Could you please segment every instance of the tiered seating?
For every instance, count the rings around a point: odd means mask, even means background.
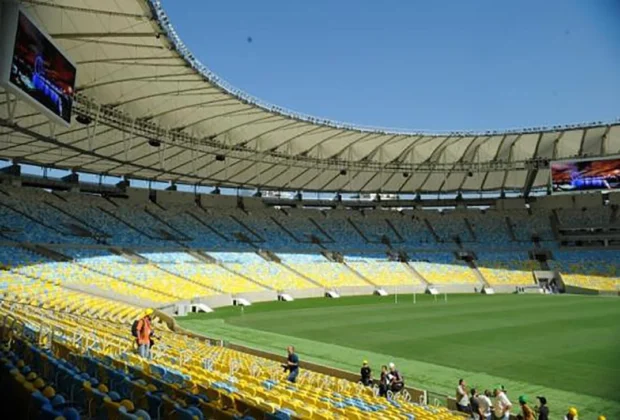
[[[351,224],[348,219],[351,215],[350,212],[341,210],[333,210],[327,213],[327,217],[321,219],[321,227],[334,239],[335,243],[333,246],[338,250],[361,250],[373,246],[372,244],[368,244],[364,239],[355,229]],[[383,246],[379,244],[375,244],[374,247]]]
[[[432,244],[437,247],[437,243],[431,232],[425,224],[424,220],[415,215],[410,211],[405,211],[401,217],[394,216],[391,220],[392,224],[406,241],[407,244],[414,246],[428,246]]]
[[[153,207],[150,211],[158,215],[161,219],[165,220],[171,225],[187,239],[187,245],[192,247],[201,248],[218,248],[226,245],[227,241],[207,228],[205,224],[195,217],[189,212],[192,207],[186,206],[171,208],[164,211],[157,207]],[[208,221],[203,222],[208,224]]]
[[[261,242],[256,244],[262,247],[266,245],[273,251],[285,250],[288,251],[301,251],[314,248],[306,234],[298,234],[293,236],[275,222],[271,217],[281,217],[289,220],[292,216],[288,217],[278,210],[269,209],[263,210],[252,210],[249,214],[244,212],[238,212],[236,218],[260,237]],[[300,225],[296,226],[297,231],[310,223],[306,217],[299,217]],[[284,226],[287,222],[282,222]]]
[[[92,196],[81,194],[67,194],[62,196],[66,201],[63,202],[59,200],[58,206],[68,213],[86,222],[91,226],[110,237],[109,242],[117,245],[128,246],[161,245],[159,241],[150,238],[133,229],[128,228],[128,226],[106,212],[113,212],[114,206],[102,197]]]
[[[59,287],[53,284],[35,280],[16,273],[12,273],[7,275],[2,284],[3,299],[10,302],[35,306],[56,311],[70,312],[78,315],[110,320],[111,322],[129,323],[141,314],[142,310],[136,307],[119,302],[105,299]]]
[[[522,255],[518,253],[507,253],[477,252],[477,264],[480,271],[484,278],[492,285],[530,285],[534,283],[533,270],[539,269],[539,264],[532,260],[527,259],[526,255]]]
[[[374,214],[374,212],[370,212],[368,216],[357,215],[353,215],[350,219],[355,225],[365,236],[369,242],[382,243],[382,239],[385,237],[392,243],[396,244],[402,242],[393,229],[389,225],[386,220],[390,212],[380,211],[379,214]]]
[[[475,234],[477,242],[484,246],[487,244],[496,244],[505,245],[515,241],[513,241],[508,230],[504,214],[494,211],[486,211],[485,213],[472,211],[468,213],[466,217],[469,222]]]
[[[367,279],[378,285],[419,285],[419,282],[405,263],[381,260],[368,259],[363,261],[346,262],[350,267],[355,270]]]
[[[561,225],[565,227],[573,227],[577,228],[590,227],[592,228],[608,226],[610,224],[611,212],[611,207],[593,207],[595,208],[577,209],[561,209],[557,210],[558,217]]]
[[[35,242],[48,242],[52,240],[59,242],[76,243],[95,243],[91,238],[76,235],[72,227],[76,227],[84,232],[89,232],[89,228],[81,224],[76,220],[59,211],[45,202],[43,197],[51,195],[38,189],[26,188],[15,189],[11,188],[5,190],[11,195],[0,194],[0,203],[5,203],[0,210],[0,213],[7,213],[6,225],[21,231],[26,238],[20,239]]]
[[[156,266],[152,264],[135,264],[128,262],[121,262],[113,260],[107,257],[97,257],[95,258],[80,259],[79,265],[106,276],[115,278],[130,284],[143,287],[144,289],[168,296],[173,300],[187,299],[214,294],[216,291],[202,285],[197,284],[161,270]]]
[[[96,267],[90,267],[70,262],[49,262],[42,264],[21,267],[15,272],[57,285],[68,286],[81,286],[88,290],[106,292],[119,298],[139,299],[148,303],[168,303],[178,300],[178,296],[156,290],[147,285],[144,287],[131,281],[127,281],[107,274]]]
[[[443,408],[427,407],[402,401],[393,404],[373,395],[371,390],[347,381],[312,372],[303,372],[295,386],[285,383],[279,363],[222,347],[211,346],[196,339],[163,330],[157,332],[162,338],[152,351],[154,360],[148,364],[132,352],[133,340],[127,333],[128,324],[112,323],[34,308],[10,307],[2,303],[0,317],[18,317],[26,327],[16,329],[13,352],[1,354],[21,370],[27,364],[16,359],[23,358],[38,373],[15,383],[30,382],[33,386],[21,391],[26,401],[25,406],[40,410],[55,410],[50,389],[38,395],[34,378],[40,375],[60,393],[73,397],[74,403],[88,417],[137,418],[125,416],[126,412],[146,416],[137,410],[143,410],[151,417],[167,418],[174,412],[178,418],[230,418],[243,412],[257,419],[264,418],[264,413],[273,413],[285,418],[294,417],[321,419],[380,419],[413,418],[445,420],[460,419]],[[45,325],[55,330],[54,354],[49,351],[45,354],[27,342],[29,336],[34,338]],[[85,330],[90,332],[87,340],[81,338]],[[31,398],[38,403],[29,405]],[[2,321],[3,326],[13,324]],[[50,418],[60,416],[54,413]]]
[[[620,290],[620,261],[618,258],[618,251],[556,251],[553,255],[554,259],[549,262],[550,267],[559,271],[565,284],[581,287],[606,291],[616,291]]]
[[[538,235],[542,241],[551,241],[555,239],[551,228],[550,217],[549,213],[540,210],[538,211],[533,211],[531,215],[524,211],[511,211],[507,213],[512,223],[513,230],[518,241],[530,242],[533,235]]]
[[[210,294],[212,294],[216,291],[233,294],[262,291],[266,290],[258,284],[243,277],[237,273],[226,269],[218,264],[212,264],[200,262],[181,262],[177,263],[163,263],[157,264],[161,267],[184,278],[189,279],[213,290]]]
[[[325,219],[323,215],[317,212],[315,213],[308,213],[303,210],[296,210],[292,209],[288,211],[288,215],[280,211],[277,211],[270,214],[282,227],[292,233],[299,242],[310,244],[311,242],[311,237],[315,237],[325,244],[333,241],[328,237],[309,220],[308,216],[311,215],[317,223],[322,224]],[[283,231],[280,235],[285,235]]]
[[[110,212],[129,225],[124,229],[130,229],[129,226],[134,229],[150,237],[154,240],[161,240],[165,244],[165,240],[176,239],[185,239],[181,234],[169,226],[161,222],[145,209],[153,207],[145,205],[140,207],[129,203],[125,203],[120,199],[115,200],[115,202],[119,206],[110,208]]]
[[[327,288],[336,288],[350,286],[369,286],[363,279],[348,268],[345,264],[327,261],[325,258],[317,254],[279,254],[279,256],[286,265],[296,271]]]
[[[456,237],[459,237],[462,242],[469,242],[473,240],[470,231],[468,230],[464,219],[462,213],[458,212],[437,212],[427,211],[425,217],[432,226],[435,232],[443,242],[453,243]]]
[[[475,284],[480,283],[473,270],[462,261],[456,260],[452,254],[448,253],[437,253],[421,254],[410,255],[410,260],[409,264],[415,268],[430,284]]]
[[[229,263],[224,265],[238,274],[239,273],[256,280],[274,289],[279,291],[311,288],[316,286],[278,263],[265,261],[254,261],[245,263]]]

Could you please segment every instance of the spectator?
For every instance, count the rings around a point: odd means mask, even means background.
[[[371,369],[368,365],[368,361],[364,359],[360,372],[361,379],[361,383],[365,386],[370,386],[372,383],[372,373]]]
[[[470,402],[469,403],[467,388],[464,379],[459,379],[459,380],[456,392],[457,406],[457,410],[461,412],[467,413],[471,413]]]
[[[294,346],[287,346],[287,363],[283,366],[289,373],[287,380],[292,383],[295,383],[297,377],[299,373],[299,359],[295,352]]]
[[[566,415],[564,416],[564,420],[578,420],[578,410],[574,407],[570,407]]]
[[[495,387],[494,392],[495,400],[493,409],[496,420],[510,420],[510,412],[512,408],[512,405],[506,394],[506,391],[504,387],[500,385]]]
[[[478,420],[484,420],[486,419],[481,411],[480,406],[479,399],[479,395],[476,389],[472,388],[470,392],[471,394],[469,401],[472,417],[473,419]]]
[[[153,333],[153,330],[150,316],[153,314],[153,310],[149,308],[145,310],[145,315],[139,320],[136,328],[137,332],[137,337],[138,351],[140,356],[147,359],[150,359],[151,355],[150,355],[151,337]]]
[[[379,384],[379,396],[386,397],[387,397],[387,392],[389,387],[390,379],[390,375],[388,371],[388,367],[386,365],[382,365],[381,370],[381,372]]]
[[[478,401],[480,408],[480,410],[483,416],[482,418],[486,420],[492,420],[492,413],[491,408],[492,410],[491,392],[487,389],[483,394],[478,396]]]
[[[538,416],[538,420],[549,420],[549,409],[547,405],[547,402],[546,397],[542,396],[538,396],[537,398],[540,402],[540,407],[537,408]]]
[[[516,417],[520,420],[535,420],[535,418],[533,410],[528,406],[527,402],[527,398],[525,395],[521,395],[518,399],[521,409],[521,413]]]
[[[390,373],[389,371],[390,379],[390,390],[394,393],[400,392],[404,387],[404,379],[400,373],[395,367],[395,363],[389,363]]]

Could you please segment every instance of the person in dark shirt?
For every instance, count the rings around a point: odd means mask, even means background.
[[[538,415],[538,420],[549,420],[549,409],[547,405],[547,401],[545,396],[539,396],[536,398],[540,401],[540,405],[537,409]]]
[[[361,368],[360,373],[361,378],[360,381],[364,386],[370,386],[372,383],[372,372],[367,360],[364,360]]]
[[[389,388],[389,384],[390,382],[388,368],[385,364],[381,368],[381,374],[379,384],[379,396],[386,397],[387,397],[387,392]]]
[[[478,393],[475,388],[470,389],[471,396],[469,400],[470,402],[470,408],[472,415],[473,419],[480,420],[485,419],[485,417],[481,410],[478,398]]]
[[[295,352],[294,346],[288,346],[287,351],[287,363],[283,367],[290,372],[289,373],[287,380],[292,383],[295,383],[297,377],[299,373],[299,359]]]

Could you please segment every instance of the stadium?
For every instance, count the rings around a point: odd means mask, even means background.
[[[232,87],[207,69],[181,41],[158,0],[88,2],[84,0],[29,1],[0,3],[0,244],[1,394],[19,418],[202,419],[469,419],[457,409],[456,389],[460,378],[477,391],[506,392],[512,402],[511,419],[519,413],[518,395],[527,395],[532,408],[543,395],[549,402],[552,419],[560,419],[574,406],[582,418],[620,419],[618,351],[620,347],[620,191],[620,122],[483,132],[413,133],[354,126],[295,113],[263,102]],[[404,377],[404,387],[379,396],[381,387],[359,384],[362,361],[368,361],[377,382],[381,366],[393,364]],[[285,364],[288,345],[299,355],[299,370]],[[146,313],[153,337],[143,338]]]

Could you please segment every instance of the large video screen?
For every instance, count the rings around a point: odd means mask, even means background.
[[[65,56],[35,25],[23,12],[19,11],[14,47],[9,76],[9,83],[33,99],[67,124],[70,124],[76,73],[76,68]]]
[[[596,160],[581,160],[557,162],[552,162],[551,167],[551,179],[553,192],[572,192],[598,190],[611,190],[620,188],[620,158]]]

